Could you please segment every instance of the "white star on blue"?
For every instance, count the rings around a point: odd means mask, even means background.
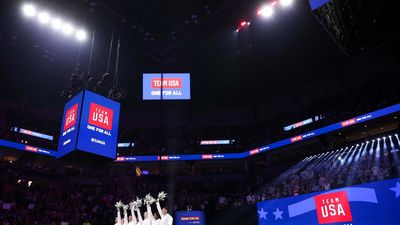
[[[268,213],[265,211],[264,210],[262,207],[261,210],[258,211],[259,215],[260,215],[259,219],[265,219],[266,220],[267,219],[266,216]]]
[[[282,217],[283,211],[281,211],[277,208],[275,212],[272,213],[275,215],[275,220],[280,219],[284,219]]]
[[[397,199],[400,195],[400,182],[397,182],[396,185],[397,186],[389,189],[393,191],[396,192],[396,197]]]

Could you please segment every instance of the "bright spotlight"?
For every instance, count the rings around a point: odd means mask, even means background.
[[[87,33],[83,30],[80,30],[76,32],[76,37],[78,41],[85,41],[87,37]]]
[[[293,4],[293,0],[281,0],[280,3],[282,6],[287,7],[292,5]]]
[[[257,12],[257,14],[262,16],[266,18],[268,18],[272,17],[273,13],[273,9],[272,6],[268,5],[264,6]]]
[[[62,30],[65,35],[67,35],[67,36],[72,34],[74,30],[74,28],[71,24],[67,23],[63,25]]]
[[[62,20],[58,18],[56,18],[52,21],[51,25],[53,29],[57,30],[61,29],[61,28],[63,24]]]
[[[38,18],[40,23],[43,24],[47,24],[49,23],[51,19],[49,14],[46,12],[41,12],[40,14],[39,12]]]
[[[23,14],[27,17],[34,17],[36,14],[37,13],[36,8],[34,5],[27,3],[22,6],[22,10]]]

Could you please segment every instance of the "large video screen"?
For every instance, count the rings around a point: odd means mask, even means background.
[[[67,154],[76,149],[78,132],[80,119],[80,113],[82,106],[83,92],[81,92],[65,104],[62,122],[58,147],[58,154],[61,156]]]
[[[143,76],[143,100],[188,100],[191,98],[190,81],[190,73],[145,73]]]
[[[174,221],[176,225],[194,225],[192,224],[199,225],[205,225],[205,215],[203,211],[178,211],[176,212],[175,213],[175,217]]]
[[[79,133],[77,149],[99,155],[111,158],[116,158],[117,141],[120,109],[120,104],[112,100],[89,91],[85,91],[83,108],[82,109],[82,113]]]
[[[333,190],[323,192],[319,192],[281,199],[261,202],[257,203],[258,220],[260,225],[271,225],[275,224],[288,225],[311,225],[315,224],[356,225],[396,225],[400,224],[400,179],[393,179],[384,181],[364,184]]]

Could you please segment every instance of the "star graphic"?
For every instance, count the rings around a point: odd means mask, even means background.
[[[278,207],[275,212],[272,213],[275,215],[275,220],[280,219],[284,219],[282,217],[283,211],[279,211]]]
[[[397,182],[396,185],[397,186],[389,189],[393,191],[396,192],[396,197],[397,199],[400,195],[400,182]]]
[[[268,213],[263,210],[265,209],[261,208],[260,212],[259,210],[258,212],[260,216],[259,219],[263,219],[264,217],[265,221],[267,219],[266,216]]]

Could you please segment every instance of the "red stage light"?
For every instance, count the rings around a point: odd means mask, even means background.
[[[239,24],[242,26],[242,27],[247,25],[247,22],[243,21]]]

